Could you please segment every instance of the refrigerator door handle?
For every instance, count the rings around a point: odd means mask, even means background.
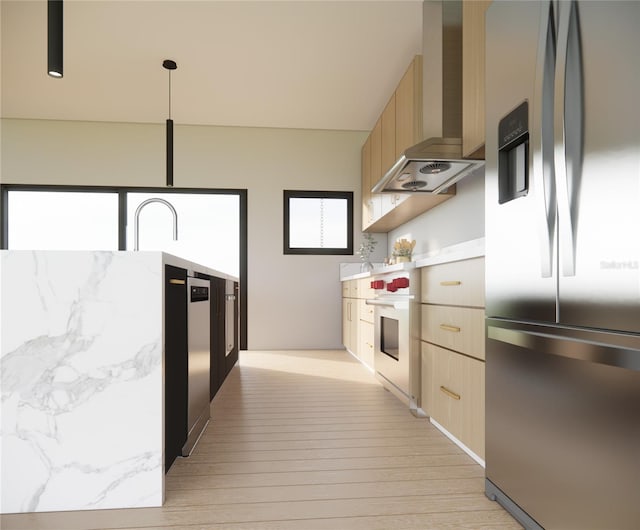
[[[553,236],[555,230],[556,208],[555,188],[553,168],[554,81],[555,67],[555,26],[553,1],[547,0],[541,3],[539,32],[535,75],[534,98],[532,106],[532,132],[531,136],[532,152],[530,173],[533,177],[535,202],[537,212],[540,253],[541,277],[551,277],[553,273]]]
[[[576,213],[582,167],[583,141],[583,92],[581,50],[578,13],[575,0],[561,5],[559,11],[558,36],[558,48],[555,78],[555,103],[554,134],[555,146],[554,153],[556,186],[558,197],[558,221],[561,268],[563,276],[575,276]]]
[[[533,351],[532,355],[543,353],[594,363],[612,366],[635,371],[640,371],[640,350],[627,348],[621,345],[606,344],[579,340],[567,336],[553,335],[547,333],[503,328],[489,325],[487,329],[487,338],[524,348]]]

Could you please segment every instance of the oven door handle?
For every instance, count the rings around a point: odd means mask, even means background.
[[[387,307],[401,309],[408,307],[408,300],[390,300],[370,299],[366,299],[364,304],[369,305]]]

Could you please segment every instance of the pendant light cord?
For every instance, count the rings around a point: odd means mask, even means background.
[[[168,70],[169,76],[168,88],[168,92],[169,102],[168,100],[169,119],[171,119],[171,74],[172,70],[177,69],[177,65],[175,61],[169,59],[163,60],[163,67]]]
[[[171,119],[171,70],[169,70],[169,82],[168,86],[169,90],[168,91],[169,98],[168,111],[169,119]]]

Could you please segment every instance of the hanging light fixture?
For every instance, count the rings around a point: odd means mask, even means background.
[[[163,67],[169,71],[169,117],[166,121],[166,185],[172,187],[173,185],[173,121],[171,118],[171,71],[177,69],[177,65],[175,61],[167,59],[163,61]]]
[[[47,41],[48,45],[48,75],[55,78],[63,78],[63,0],[48,0],[48,37]]]

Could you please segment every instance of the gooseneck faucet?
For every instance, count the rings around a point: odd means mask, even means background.
[[[161,203],[167,206],[173,214],[173,240],[178,241],[178,227],[177,212],[171,203],[161,198],[151,198],[142,202],[137,208],[134,215],[134,251],[139,251],[139,217],[142,209],[147,205],[151,203]]]

